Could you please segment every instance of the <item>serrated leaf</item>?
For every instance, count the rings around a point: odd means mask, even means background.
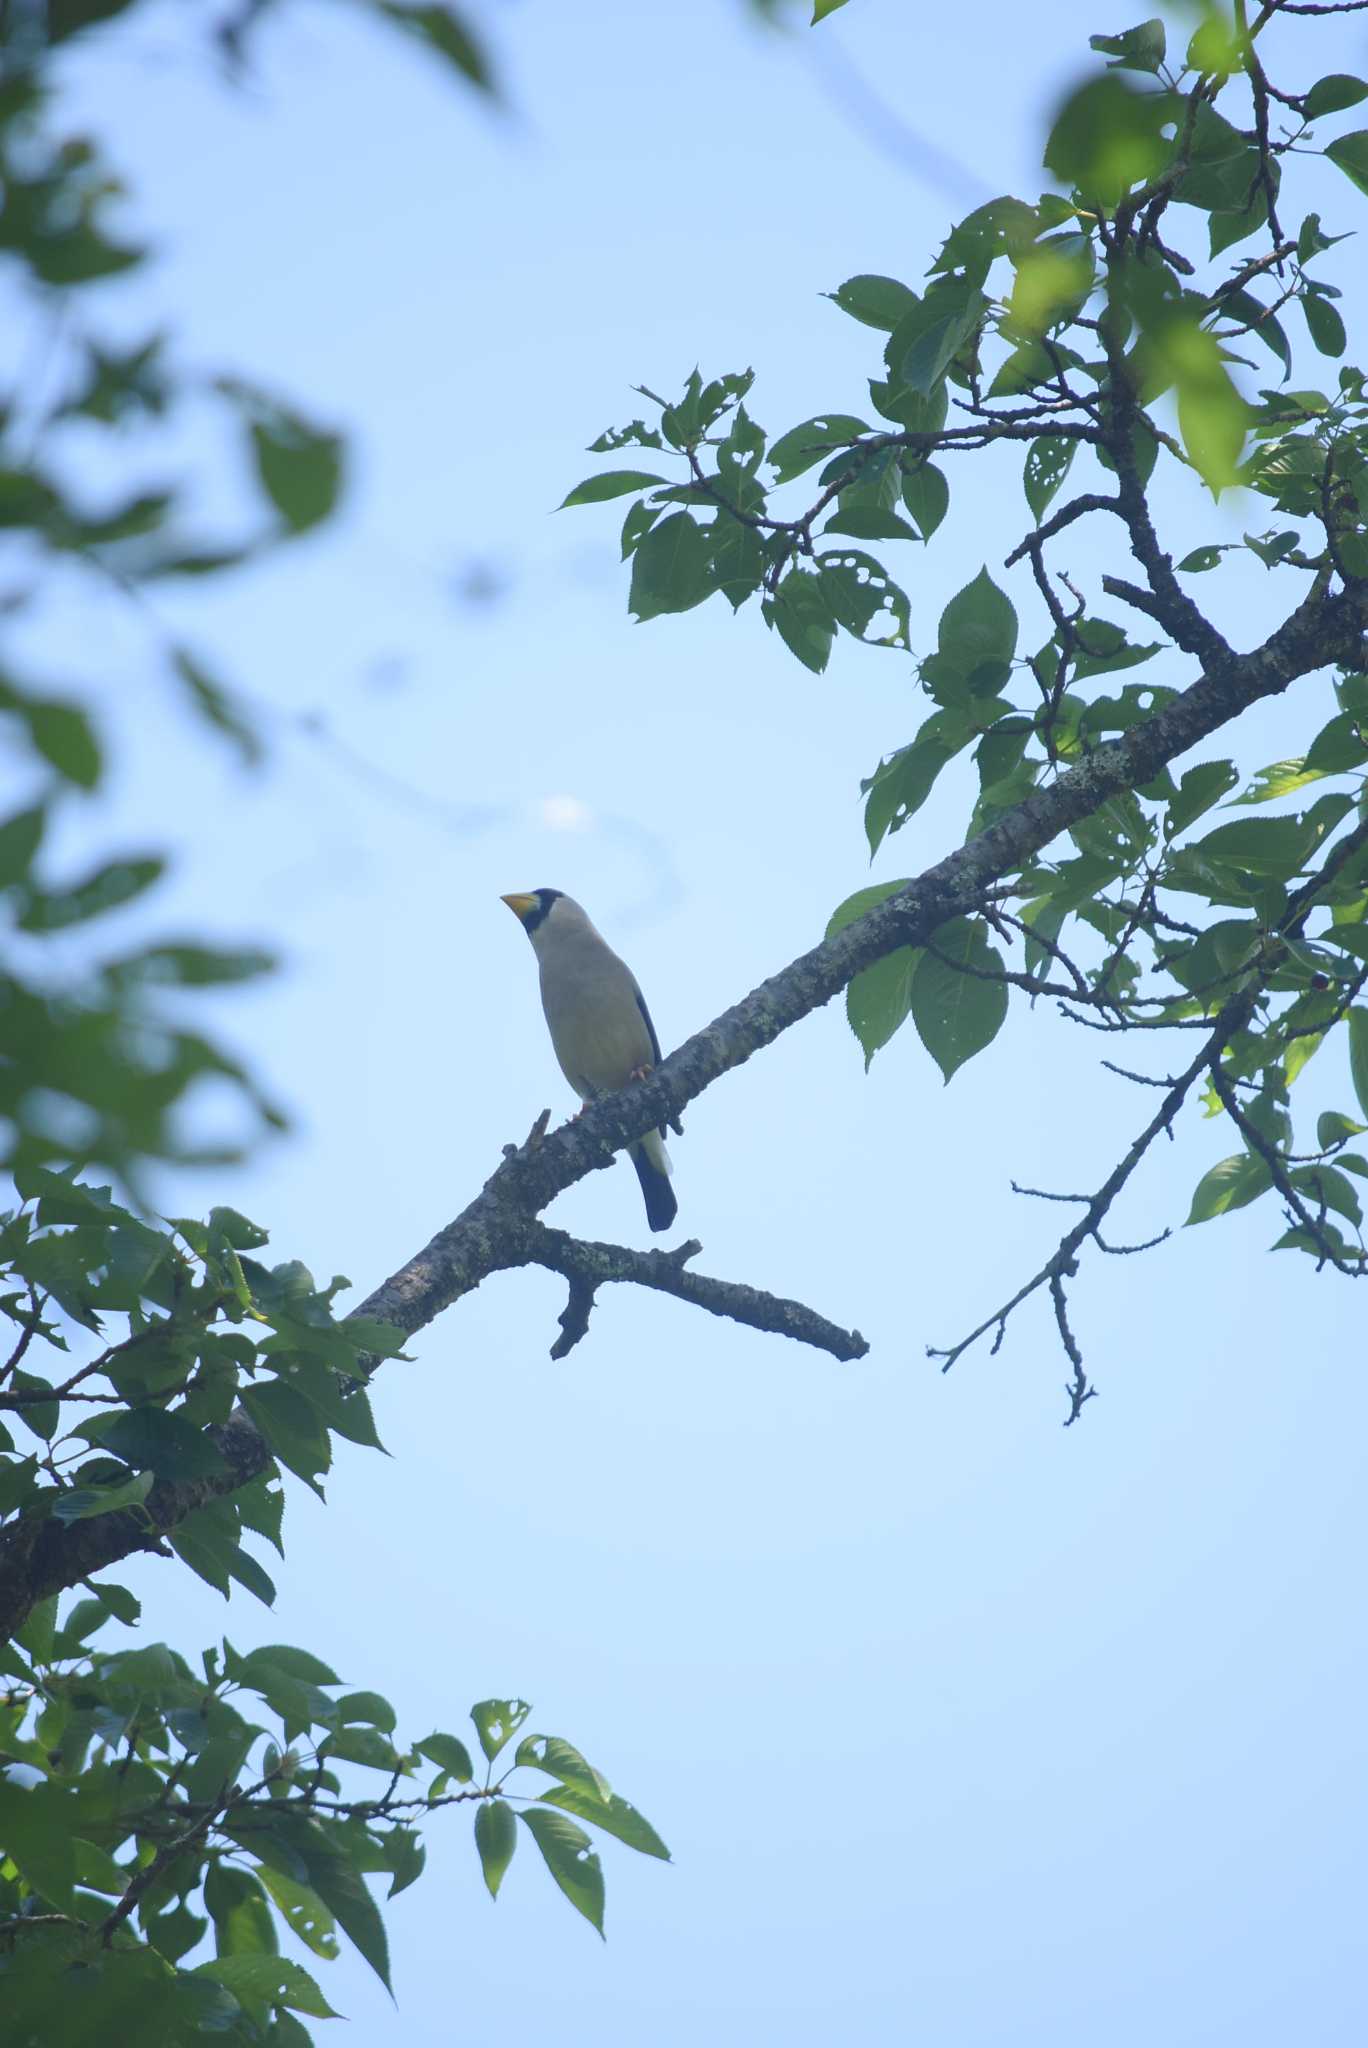
[[[1004,963],[988,941],[981,922],[958,918],[940,929],[932,940],[937,952],[923,949],[918,958],[910,992],[911,1015],[924,1045],[936,1061],[947,1083],[960,1066],[992,1042],[1006,1018],[1009,992],[1004,982],[980,978],[983,973],[1002,972]]]
[[[641,622],[663,614],[687,611],[703,601],[712,589],[708,537],[688,512],[680,511],[667,516],[641,537],[633,554],[628,606],[631,613]]]
[[[924,462],[903,474],[901,489],[902,501],[915,522],[923,540],[928,541],[942,522],[948,509],[949,487],[944,474],[932,464]]]
[[[890,333],[916,300],[916,295],[905,285],[891,278],[873,274],[860,274],[848,279],[834,292],[826,295],[846,313],[866,325]]]
[[[274,2012],[283,2006],[322,2019],[340,2017],[328,2003],[318,1985],[300,1965],[274,1955],[230,1954],[198,1966],[193,1974],[223,1985],[257,2024],[265,2026]]]

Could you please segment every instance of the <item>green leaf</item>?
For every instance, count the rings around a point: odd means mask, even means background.
[[[1308,123],[1328,114],[1342,111],[1368,98],[1368,84],[1355,76],[1344,74],[1330,74],[1318,80],[1305,95],[1303,114]]]
[[[762,600],[762,611],[768,625],[776,629],[792,653],[812,672],[821,674],[827,665],[837,624],[820,578],[809,571],[793,569],[785,575],[773,597]]]
[[[890,337],[885,353],[893,384],[928,398],[943,380],[951,363],[978,327],[987,310],[988,302],[978,288],[964,280],[954,279],[934,284],[924,297],[907,311]]]
[[[158,856],[109,861],[69,889],[50,892],[30,886],[17,920],[21,928],[34,934],[63,930],[121,907],[148,889],[164,873],[165,861]]]
[[[866,1072],[876,1051],[883,1047],[906,1020],[911,1008],[913,978],[921,956],[916,949],[900,947],[855,975],[846,989],[846,1016],[864,1051]]]
[[[200,715],[235,746],[243,765],[251,767],[260,764],[264,752],[259,735],[230,692],[212,677],[202,663],[184,647],[172,649],[172,663]]]
[[[1016,647],[1018,625],[1014,607],[984,569],[948,603],[939,621],[938,642],[940,655],[975,689],[996,689],[1004,681]]]
[[[291,1828],[288,1839],[306,1864],[308,1883],[331,1910],[339,1926],[389,1990],[390,1984],[388,1951],[383,1921],[359,1869],[335,1843],[337,1835],[326,1835],[317,1823]]]
[[[1300,303],[1312,341],[1320,353],[1336,358],[1344,354],[1347,344],[1347,335],[1342,317],[1329,300],[1311,291],[1304,291],[1300,298]]]
[[[1294,1170],[1290,1175],[1291,1183],[1307,1200],[1312,1209],[1328,1209],[1345,1216],[1356,1228],[1362,1224],[1363,1212],[1356,1190],[1344,1174],[1332,1167],[1311,1165]]]
[[[565,1740],[554,1736],[532,1735],[523,1738],[515,1755],[515,1766],[536,1768],[565,1783],[578,1785],[603,1801],[611,1799],[611,1788],[605,1778],[584,1759],[580,1752]]]
[[[771,445],[767,459],[779,483],[790,481],[832,452],[832,444],[846,442],[871,431],[866,422],[853,416],[838,414],[827,414],[807,420],[783,435]]]
[[[1262,1158],[1250,1153],[1240,1153],[1221,1161],[1204,1175],[1195,1192],[1186,1225],[1192,1225],[1245,1206],[1273,1185],[1270,1169]]]
[[[1319,1116],[1317,1126],[1317,1145],[1320,1150],[1326,1151],[1365,1131],[1368,1127],[1336,1111],[1326,1111]]]
[[[492,1763],[505,1745],[523,1725],[531,1710],[530,1704],[520,1699],[489,1699],[476,1703],[470,1710],[470,1716],[475,1726],[485,1758]]]
[[[1004,963],[988,941],[981,921],[957,918],[939,929],[932,942],[943,959],[926,949],[920,954],[911,986],[911,1014],[918,1033],[948,1082],[958,1068],[990,1043],[1005,1021],[1008,1005],[1007,984],[978,977],[985,972],[1002,972]]]
[[[864,1051],[866,1072],[875,1052],[885,1044],[907,1017],[910,1000],[910,978],[918,956],[912,948],[899,948],[856,975],[848,985],[846,999],[847,1018]],[[854,893],[841,904],[828,921],[828,938],[907,885],[905,879],[871,886]]]
[[[555,1806],[600,1829],[641,1853],[670,1861],[670,1852],[655,1830],[635,1808],[615,1794],[606,1801],[600,1800],[577,1784],[563,1784],[561,1788],[541,1794],[541,1803]]]
[[[437,1764],[442,1771],[463,1785],[473,1781],[474,1769],[470,1754],[465,1744],[452,1735],[436,1732],[414,1746],[418,1753]]]
[[[1361,192],[1368,196],[1368,130],[1359,130],[1338,138],[1325,148],[1324,154],[1344,172]]]
[[[437,4],[410,4],[410,0],[380,0],[380,11],[401,27],[421,40],[440,58],[455,69],[468,83],[493,97],[496,93],[496,87],[487,52],[479,40],[467,26],[463,15],[450,6]]]
[[[1368,1008],[1355,1004],[1347,1013],[1351,1078],[1359,1105],[1365,1116],[1368,1117]]]
[[[330,1468],[331,1452],[327,1434],[310,1403],[294,1389],[278,1380],[241,1388],[240,1400],[275,1455],[323,1498],[323,1491],[317,1476]]]
[[[813,0],[813,12],[810,25],[814,26],[846,4],[846,0]]]
[[[710,530],[712,575],[715,586],[735,611],[760,587],[766,566],[764,545],[757,530],[720,509]]]
[[[932,464],[924,462],[903,473],[901,489],[903,503],[915,522],[923,540],[928,541],[944,519],[949,504],[949,485],[943,473]]]
[[[603,1935],[604,1884],[600,1860],[587,1833],[562,1813],[550,1811],[545,1807],[531,1807],[519,1815],[533,1837],[554,1880],[575,1908]]]
[[[1108,69],[1130,69],[1155,74],[1162,68],[1166,53],[1166,33],[1163,21],[1156,16],[1118,34],[1094,34],[1089,37],[1089,45],[1095,51],[1107,55],[1113,60]]]
[[[1233,762],[1223,760],[1202,763],[1183,774],[1176,794],[1169,802],[1165,829],[1167,837],[1173,838],[1230,791],[1238,780],[1238,773]]]
[[[83,789],[93,789],[99,780],[102,763],[101,749],[86,713],[76,704],[51,700],[31,702],[27,712],[27,724],[35,747],[66,780]]]
[[[1045,149],[1046,167],[1065,185],[1073,187],[1094,204],[1113,208],[1131,187],[1149,180],[1164,168],[1172,156],[1173,144],[1162,131],[1174,118],[1174,102],[1168,94],[1137,91],[1113,71],[1083,84],[1070,95],[1054,121]]]
[[[226,1470],[225,1462],[209,1434],[193,1426],[179,1413],[147,1406],[121,1411],[90,1426],[88,1437],[135,1469],[152,1471],[158,1479],[193,1479],[217,1477]]]
[[[1044,435],[1031,442],[1026,453],[1023,477],[1023,485],[1028,504],[1038,525],[1064,480],[1077,451],[1078,443],[1072,436]]]
[[[914,741],[881,763],[865,787],[867,795],[865,821],[872,857],[887,834],[899,830],[922,807],[942,770],[968,742],[973,730],[952,714],[941,711],[926,720]]]
[[[273,408],[266,417],[252,421],[250,432],[260,483],[291,533],[300,534],[323,522],[334,509],[341,491],[343,445],[339,436],[315,429],[296,414]]]
[[[152,1473],[144,1472],[130,1477],[123,1484],[102,1488],[73,1488],[61,1493],[51,1511],[53,1520],[67,1524],[134,1506],[141,1506],[152,1489],[154,1479]]]
[[[254,1874],[217,1859],[210,1863],[204,1882],[204,1904],[214,1923],[217,1956],[277,1954],[275,1926],[266,1894]]]
[[[33,1890],[58,1911],[72,1912],[76,1871],[74,1840],[71,1831],[73,1810],[67,1793],[48,1781],[24,1789],[0,1777],[0,1847],[11,1858]]]
[[[387,1699],[372,1691],[358,1691],[346,1695],[337,1702],[339,1718],[343,1724],[358,1723],[378,1728],[386,1733],[392,1733],[396,1724],[395,1710]]]
[[[270,1865],[262,1865],[259,1870],[260,1879],[294,1935],[314,1953],[328,1960],[335,1960],[339,1953],[334,1917],[317,1893],[309,1887]]]
[[[317,1984],[301,1966],[275,1955],[232,1953],[198,1966],[193,1974],[222,1984],[257,2024],[264,2027],[277,2009],[285,2007],[322,2019],[340,2017],[329,2004]]]
[[[916,294],[900,282],[880,275],[860,274],[847,280],[833,293],[825,294],[846,313],[866,325],[890,333],[916,301]]]
[[[513,1810],[503,1800],[495,1799],[477,1805],[474,1821],[475,1840],[485,1882],[492,1898],[496,1897],[516,1846],[517,1836]]]
[[[628,604],[630,612],[641,622],[662,614],[686,611],[703,601],[712,589],[708,537],[688,513],[680,510],[663,519],[643,536],[634,551]]]
[[[9,815],[0,826],[0,887],[7,888],[26,877],[42,840],[47,814],[44,806],[40,805]]]
[[[341,1682],[328,1665],[311,1653],[292,1645],[267,1645],[258,1647],[236,1663],[231,1676],[237,1681],[253,1684],[266,1671],[282,1672],[289,1677],[314,1686],[336,1686]]]
[[[864,539],[897,539],[915,541],[921,536],[906,520],[877,506],[855,503],[838,509],[828,520],[823,531],[828,534],[847,534]]]
[[[602,473],[590,477],[572,489],[557,509],[601,502],[657,485],[668,485],[669,479],[660,475],[636,470],[623,470]]]

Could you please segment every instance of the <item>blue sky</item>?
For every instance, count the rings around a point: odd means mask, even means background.
[[[1073,1320],[1103,1395],[1066,1435],[1057,1340],[1036,1311],[943,1379],[923,1354],[966,1330],[1045,1255],[1059,1219],[1008,1185],[1094,1186],[1150,1111],[1059,1019],[1025,1011],[948,1087],[908,1032],[866,1074],[838,1006],[810,1019],[693,1106],[675,1151],[680,1230],[703,1239],[700,1269],[795,1293],[871,1338],[870,1357],[846,1367],[645,1295],[612,1293],[568,1362],[547,1361],[562,1291],[543,1274],[502,1276],[443,1318],[376,1389],[389,1461],[343,1447],[324,1511],[297,1487],[276,1613],[145,1565],[146,1628],[177,1643],[300,1641],[396,1703],[404,1733],[458,1727],[471,1699],[515,1691],[604,1768],[672,1844],[673,1869],[607,1845],[608,1947],[569,1912],[525,1845],[494,1908],[484,1894],[463,1814],[432,1825],[428,1874],[388,1915],[405,2044],[925,2041],[941,2048],[1228,2048],[1355,2039],[1365,2024],[1358,1892],[1365,1795],[1362,1449],[1368,1407],[1348,1290],[1264,1249],[1277,1230],[1266,1204],[1078,1277]],[[100,673],[118,772],[69,842],[172,845],[175,871],[144,925],[274,942],[288,963],[274,984],[220,1001],[216,1025],[270,1077],[296,1124],[238,1173],[178,1181],[168,1207],[228,1198],[269,1227],[279,1252],[372,1287],[451,1217],[544,1105],[569,1110],[540,1019],[532,960],[498,893],[548,883],[576,893],[634,964],[670,1045],[819,937],[832,907],[868,878],[858,782],[922,717],[906,660],[846,643],[815,679],[748,613],[631,624],[612,509],[553,515],[596,433],[640,409],[629,387],[756,365],[751,410],[772,433],[824,408],[860,409],[877,341],[818,295],[864,269],[917,279],[956,214],[1000,190],[1034,195],[1045,114],[1111,16],[1077,4],[926,11],[859,0],[813,36],[764,33],[736,0],[563,8],[526,0],[488,11],[516,114],[499,119],[348,9],[291,8],[261,36],[254,78],[228,93],[166,7],[70,59],[72,114],[109,134],[161,263],[104,295],[108,321],[139,333],[169,307],[187,359],[267,378],[355,436],[350,493],[334,528],[215,590],[156,593],[154,613],[53,605],[38,643],[54,672]],[[946,599],[1025,530],[1016,461],[952,469],[952,516],[904,575],[921,650]],[[157,648],[182,633],[266,709],[270,764],[246,776],[182,712]],[[1194,1113],[1136,1185],[1116,1234],[1139,1238],[1184,1215],[1193,1183],[1232,1143]],[[821,67],[833,44],[922,140],[962,165],[951,189],[914,175]],[[621,1167],[572,1189],[551,1219],[589,1235],[643,1241],[635,1179]],[[966,792],[954,783],[878,859],[876,877],[915,872],[958,838]],[[355,2044],[394,2038],[393,2010],[362,1963],[321,1971]],[[1286,26],[1293,78],[1362,66],[1363,31]],[[1242,765],[1278,758],[1330,693],[1324,678],[1261,713]],[[1253,509],[1167,503],[1166,545],[1240,535]],[[1258,568],[1212,601],[1243,642],[1272,617]],[[197,420],[164,453],[187,469],[234,459]],[[1310,166],[1311,204],[1347,225],[1349,189]],[[1301,1085],[1351,1106],[1338,1052]],[[204,497],[206,522],[239,510],[232,481]],[[1095,586],[1102,558],[1081,538],[1068,567]]]

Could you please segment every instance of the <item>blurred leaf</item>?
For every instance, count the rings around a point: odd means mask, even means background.
[[[407,4],[407,0],[380,0],[380,12],[421,40],[472,85],[491,96],[498,96],[487,53],[480,41],[467,25],[463,13],[447,5]]]
[[[291,533],[300,534],[324,521],[335,508],[341,490],[343,445],[340,436],[315,428],[297,414],[273,407],[249,426],[260,483]]]
[[[60,931],[121,907],[148,889],[165,871],[165,861],[156,855],[108,862],[66,890],[45,890],[31,884],[16,922],[23,930],[34,933]]]
[[[173,650],[172,659],[176,671],[189,690],[196,708],[207,721],[233,743],[245,765],[256,766],[262,761],[264,750],[258,734],[236,705],[230,693],[214,680],[198,660],[182,647]]]

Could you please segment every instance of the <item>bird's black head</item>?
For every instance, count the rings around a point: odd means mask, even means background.
[[[529,893],[507,895],[502,898],[519,918],[528,934],[534,933],[547,916],[553,903],[560,898],[563,892],[552,888],[542,888]]]

